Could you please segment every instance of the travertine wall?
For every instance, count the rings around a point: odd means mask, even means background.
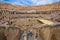
[[[54,26],[54,27],[28,28],[23,30],[24,31],[23,36],[26,36],[26,38],[27,38],[27,34],[30,29],[32,32],[34,36],[34,39],[36,39],[36,35],[39,35],[41,39],[41,40],[60,40],[60,25]],[[21,31],[20,31],[21,29],[18,28],[18,27],[11,27],[7,30],[6,29],[2,30],[0,29],[0,37],[1,39],[6,40],[7,39],[7,40],[20,40],[21,34],[20,33]],[[7,38],[5,39],[5,38]],[[25,35],[26,34],[26,35]],[[37,36],[38,37],[38,36]],[[4,39],[3,39],[4,38]],[[23,39],[24,39],[24,38]],[[27,40],[27,39],[26,39]]]
[[[0,10],[0,16],[1,14],[0,22],[0,26],[10,27],[13,26],[22,27],[22,30],[24,30],[24,32],[29,30],[33,30],[32,31],[34,35],[34,39],[37,33],[39,33],[39,35],[40,35],[42,40],[56,40],[60,40],[59,38],[60,38],[59,34],[60,36],[59,32],[60,28],[59,30],[60,27],[55,27],[57,28],[53,27],[53,28],[48,27],[44,28],[45,27],[41,28],[35,29],[33,27],[37,27],[41,26],[43,24],[36,20],[43,18],[41,19],[44,19],[49,20],[53,22],[60,22],[60,10],[48,11],[44,11],[34,12],[30,12],[26,13],[28,12],[23,12],[10,10]],[[9,29],[11,30],[5,30],[5,31],[4,35],[7,37],[7,40],[18,40],[20,37],[20,29],[13,29],[15,30]],[[29,28],[30,27],[32,27],[33,28]],[[26,34],[25,32],[24,35]],[[55,38],[56,35],[56,39]],[[25,28],[26,28],[26,29],[25,30]],[[56,33],[55,34],[55,32],[56,32]],[[26,39],[26,38],[25,37],[25,39]]]
[[[42,24],[37,21],[39,19],[45,19],[55,22],[60,22],[60,11],[59,13],[60,10],[49,11],[45,11],[35,12],[28,12],[30,13],[17,11],[9,10],[0,10],[1,16],[3,18],[0,18],[2,22],[4,20],[6,22],[10,22],[8,21],[13,22],[11,23],[17,25],[24,26],[28,26],[26,25],[34,27],[32,26],[40,26]],[[17,24],[17,23],[18,23],[19,24]]]

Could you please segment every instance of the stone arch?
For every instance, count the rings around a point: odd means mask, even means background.
[[[23,33],[24,35],[24,30],[20,30],[20,40],[24,40],[23,35],[24,37]]]
[[[5,31],[4,30],[0,30],[0,40],[7,40],[7,37],[5,35]]]
[[[20,36],[19,32],[20,32],[18,28],[16,27],[9,27],[7,31],[6,29],[6,33],[5,31],[7,38],[7,40],[19,40]]]
[[[29,29],[27,32],[27,40],[34,40],[34,38],[33,29]]]

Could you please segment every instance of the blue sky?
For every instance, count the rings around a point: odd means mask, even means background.
[[[9,3],[14,4],[23,5],[27,6],[31,6],[42,5],[49,4],[57,2],[59,2],[60,0],[0,0],[0,1]]]

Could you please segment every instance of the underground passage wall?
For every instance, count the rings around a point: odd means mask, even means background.
[[[53,22],[60,22],[60,18],[59,20],[60,16],[60,14],[59,10],[51,11],[42,12],[32,13],[34,14],[30,13],[32,14],[28,13],[30,14],[26,13],[22,13],[14,11],[11,12],[8,10],[9,11],[1,10],[0,11],[2,11],[1,14],[0,22],[1,20],[0,25],[1,26],[5,26],[7,28],[12,26],[14,28],[11,29],[2,31],[0,36],[2,36],[1,39],[2,40],[22,40],[20,39],[21,37],[20,30],[24,30],[24,32],[28,30],[28,29],[33,31],[33,38],[30,40],[34,40],[32,39],[37,40],[35,39],[39,40],[60,40],[60,39],[59,39],[60,37],[59,34],[60,36],[59,32],[60,28],[59,30],[60,27],[56,26],[55,28],[54,25],[51,29],[50,26],[44,27],[41,25],[44,23],[39,22],[38,19],[44,19],[49,20]],[[40,38],[41,39],[34,38],[36,37],[36,33],[38,33],[39,34]],[[15,29],[14,26],[18,27],[16,28],[22,28],[20,29]],[[22,33],[25,35],[27,35],[27,33]],[[27,37],[25,37],[25,40],[27,40]],[[33,27],[31,29],[28,27]],[[33,29],[36,28],[37,27],[37,29]],[[22,39],[24,39],[23,36]],[[57,13],[57,14],[56,15],[56,13]],[[7,15],[9,16],[6,16]],[[36,15],[37,15],[37,16],[36,17]],[[53,17],[53,15],[54,15],[54,16]],[[48,16],[48,17],[47,18],[47,16]],[[40,27],[41,26],[43,27]],[[37,31],[38,29],[38,32]]]
[[[35,30],[35,33],[36,31],[39,35],[41,39],[36,39],[39,40],[60,40],[60,30],[59,32],[60,28],[60,25],[56,25],[58,26],[50,27],[46,27],[36,29],[38,30],[33,29],[30,30],[33,30],[32,32],[34,32],[34,30]],[[22,31],[19,29],[14,28],[16,29],[14,29],[10,28],[9,30],[3,29],[5,30],[0,30],[0,40],[22,40],[20,39],[22,34],[19,33]],[[31,38],[33,39],[30,40],[34,40],[34,38],[35,37],[36,37],[34,33],[32,34],[35,36]],[[27,34],[29,32],[27,30],[23,30],[28,32],[24,33],[23,34]],[[29,40],[26,35],[26,40],[28,39]],[[22,39],[24,39],[25,40],[23,36]],[[37,35],[37,37],[38,37],[38,36]]]

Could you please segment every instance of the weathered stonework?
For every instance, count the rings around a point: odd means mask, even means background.
[[[19,7],[15,8],[14,10],[13,7],[9,6],[9,4],[5,5],[4,8],[3,8],[0,6],[0,30],[1,30],[0,32],[1,34],[0,36],[3,35],[4,37],[3,36],[1,40],[3,39],[3,40],[21,40],[20,38],[25,39],[25,40],[30,40],[28,39],[27,35],[29,31],[32,31],[33,34],[33,38],[34,40],[37,40],[39,36],[40,36],[39,40],[60,40],[60,34],[59,34],[60,32],[59,31],[60,31],[60,24],[57,25],[52,25],[52,26],[51,25],[43,25],[44,24],[38,21],[38,19],[45,19],[51,21],[57,24],[57,23],[60,23],[60,6],[58,6],[60,3],[53,6],[50,6],[50,5],[49,6],[36,6],[36,7],[21,7],[21,8],[18,8]],[[20,32],[21,32],[21,29],[24,33],[21,34]],[[4,30],[3,31],[1,27],[3,27]],[[4,38],[6,37],[6,39],[3,39]],[[1,31],[3,32],[1,33]],[[57,6],[55,7],[55,6]],[[2,33],[4,33],[2,34]],[[38,35],[40,35],[38,36]],[[8,7],[7,7],[8,6]],[[6,7],[7,7],[7,8]],[[9,7],[10,7],[10,8]]]

